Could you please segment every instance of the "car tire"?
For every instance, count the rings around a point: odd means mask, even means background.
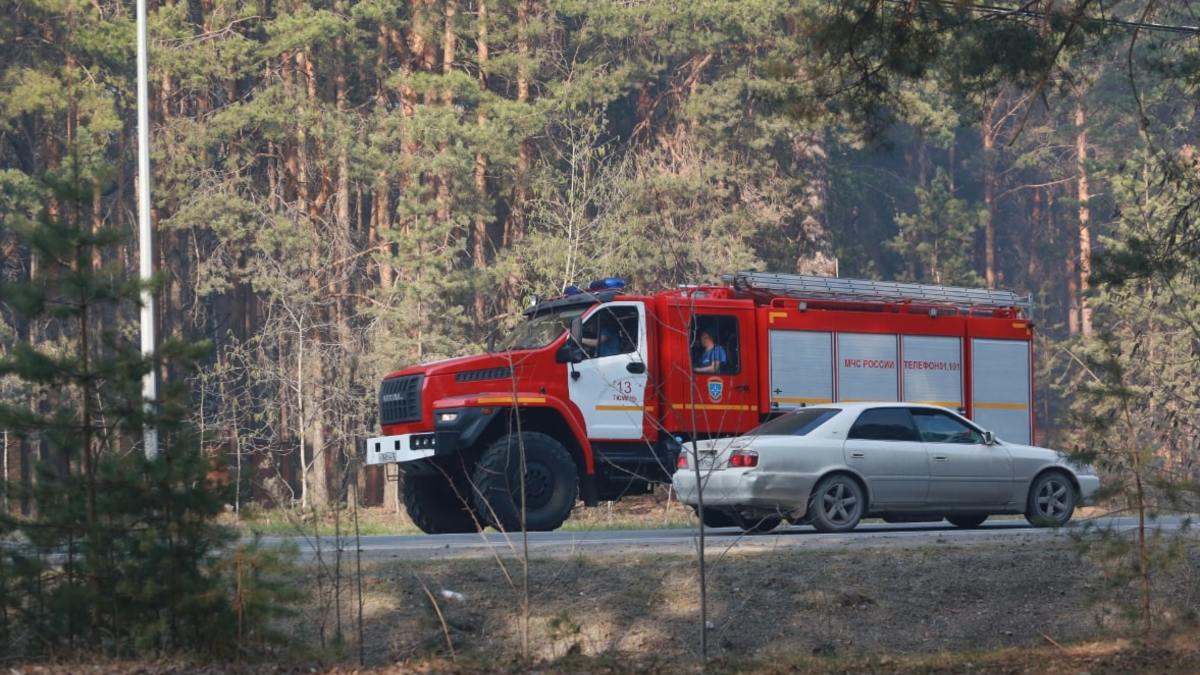
[[[865,491],[856,480],[845,474],[835,474],[826,477],[817,483],[809,500],[808,516],[811,523],[819,532],[846,532],[854,529],[865,513],[866,503]]]
[[[1060,527],[1069,522],[1077,502],[1077,495],[1073,483],[1067,475],[1060,471],[1051,471],[1041,475],[1032,483],[1027,500],[1027,509],[1025,515],[1028,522],[1036,527]]]
[[[748,534],[766,533],[776,529],[781,523],[783,519],[779,516],[752,516],[748,517],[740,514],[735,514],[733,518],[736,522],[737,527],[741,529],[743,533]]]
[[[737,522],[731,514],[712,507],[706,507],[704,510],[703,523],[706,528],[721,528],[737,526]],[[697,506],[692,509],[699,519],[699,510]]]
[[[521,447],[525,455],[525,526],[528,531],[548,531],[556,529],[569,517],[578,496],[578,475],[576,466],[569,453],[559,441],[545,434],[534,432],[507,435],[490,445],[481,456],[474,473],[475,509],[497,530],[515,532],[521,530]]]
[[[458,480],[450,481],[443,475],[427,476],[405,476],[401,488],[403,502],[410,518],[419,529],[427,534],[469,533],[478,531],[482,526],[471,509],[471,492],[464,475]]]
[[[971,529],[979,527],[983,522],[987,520],[988,515],[961,515],[947,516],[946,520],[957,527],[965,529]]]

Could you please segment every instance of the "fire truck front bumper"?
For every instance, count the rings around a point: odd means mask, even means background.
[[[366,444],[366,465],[413,462],[439,456],[451,455],[476,443],[497,414],[495,409],[485,408],[464,407],[436,409],[434,430],[368,438]]]
[[[437,448],[437,435],[433,433],[412,433],[406,434],[375,437],[367,439],[366,464],[372,465],[410,462],[428,458],[435,455]]]
[[[702,471],[700,477],[702,490],[698,490],[696,472],[691,469],[682,469],[673,474],[672,483],[680,502],[693,506],[698,506],[701,491],[706,509],[710,506],[741,511],[767,511],[786,514],[789,519],[799,519],[805,515],[808,498],[817,479],[816,475],[769,473],[756,469],[729,469]]]

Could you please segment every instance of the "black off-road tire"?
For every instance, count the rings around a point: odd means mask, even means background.
[[[406,510],[410,518],[419,529],[428,534],[472,533],[478,531],[483,524],[478,522],[471,508],[471,492],[464,475],[453,483],[444,476],[405,476],[401,490]]]
[[[961,515],[946,516],[946,520],[957,527],[965,529],[971,529],[979,527],[989,517],[985,514],[963,514]]]
[[[521,463],[520,448],[524,446],[526,473],[526,513],[525,524],[528,531],[550,531],[558,528],[569,516],[578,496],[578,475],[576,465],[568,451],[554,438],[538,432],[523,432],[498,439],[483,452],[473,474],[475,509],[490,525],[502,531],[515,532],[521,530]]]
[[[737,523],[733,515],[718,509],[711,507],[706,507],[704,511],[703,523],[706,528],[713,528],[736,527]],[[699,518],[699,511],[698,507],[693,507],[693,510]]]
[[[737,526],[746,534],[766,533],[775,529],[781,524],[782,520],[781,516],[755,516],[747,517],[740,514],[736,514],[735,518]]]
[[[810,498],[808,506],[808,517],[812,525],[820,532],[845,532],[853,530],[867,512],[866,492],[854,478],[844,474],[835,474],[826,477],[817,483]],[[842,508],[831,511],[832,505],[840,503]]]
[[[1027,509],[1025,515],[1028,522],[1036,527],[1060,527],[1068,523],[1078,502],[1078,495],[1070,478],[1062,471],[1049,471],[1036,478],[1031,486],[1027,500]]]

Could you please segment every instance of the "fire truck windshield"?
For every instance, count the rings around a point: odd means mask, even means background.
[[[511,333],[503,339],[496,342],[504,348],[510,350],[535,349],[548,345],[570,328],[572,320],[583,313],[589,305],[577,305],[556,311],[537,314],[515,327]]]

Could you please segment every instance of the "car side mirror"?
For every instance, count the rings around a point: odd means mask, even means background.
[[[993,432],[989,430],[985,430],[982,432],[983,436],[983,440],[985,445],[996,445],[996,440],[995,436]]]

